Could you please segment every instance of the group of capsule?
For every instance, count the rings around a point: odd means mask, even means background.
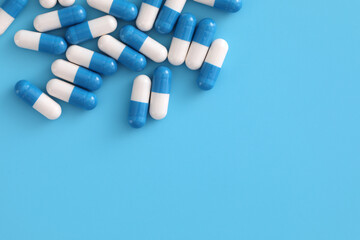
[[[213,41],[216,29],[216,24],[211,18],[205,18],[197,24],[196,18],[190,13],[181,13],[187,0],[166,0],[163,5],[163,0],[143,0],[139,13],[136,5],[125,0],[87,0],[88,5],[109,15],[101,17],[85,22],[87,13],[81,5],[73,5],[76,0],[58,0],[60,4],[66,8],[38,15],[34,20],[34,27],[38,32],[25,30],[21,30],[16,33],[14,39],[16,45],[22,48],[54,54],[65,54],[68,61],[61,59],[56,60],[51,67],[51,72],[60,79],[53,79],[48,82],[46,87],[47,93],[51,96],[89,111],[97,106],[97,97],[91,92],[99,89],[102,84],[102,75],[113,75],[117,70],[116,60],[127,68],[140,73],[147,65],[146,57],[157,63],[162,63],[167,59],[174,67],[185,63],[190,70],[201,70],[197,82],[198,86],[204,90],[213,89],[228,51],[228,43],[222,39],[217,39]],[[128,120],[130,125],[135,128],[139,128],[145,125],[148,112],[153,119],[160,120],[166,117],[169,103],[172,73],[170,69],[164,66],[155,68],[152,81],[146,74],[136,77],[133,83]],[[49,119],[53,120],[59,118],[62,112],[60,105],[27,80],[20,80],[15,87],[16,94],[31,105],[35,109]],[[0,9],[0,35],[5,32],[18,14],[26,5],[28,0],[6,0]],[[237,12],[241,7],[241,0],[194,0],[194,1],[225,10],[229,12]],[[153,29],[162,34],[168,34],[175,28],[169,52],[166,47],[143,32]],[[117,29],[117,18],[126,21],[132,21],[136,19],[136,27],[129,24],[120,29],[120,41],[109,35]],[[98,47],[105,55],[93,51],[77,45],[99,36]],[[53,30],[69,26],[64,38],[44,33]],[[51,8],[56,5],[57,0],[38,0],[44,8]]]

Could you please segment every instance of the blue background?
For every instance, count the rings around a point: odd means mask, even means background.
[[[17,48],[13,41],[14,34],[21,29],[33,29],[32,22],[36,15],[48,11],[41,8],[36,0],[31,1],[11,27],[0,39],[0,68],[1,72],[0,103],[0,240],[126,239],[183,240],[284,239],[349,240],[360,239],[360,193],[359,186],[360,148],[359,143],[360,125],[360,1],[310,0],[246,0],[241,11],[235,14],[229,14],[189,1],[184,10],[194,13],[198,19],[211,16],[218,24],[217,36],[229,41],[230,50],[217,85],[212,91],[204,92],[198,89],[195,82],[198,74],[183,67],[173,67],[173,85],[168,117],[161,121],[149,120],[144,128],[137,130],[128,127],[127,117],[132,80],[138,75],[119,66],[118,74],[104,78],[104,85],[97,93],[99,104],[95,110],[87,112],[63,103],[63,115],[58,121],[48,121],[16,97],[13,88],[18,79],[27,79],[43,89],[51,77],[50,64],[59,57]],[[159,36],[153,31],[149,34],[169,47],[171,36]],[[104,15],[88,7],[88,19]],[[143,73],[151,75],[157,64],[150,63]],[[86,47],[97,49],[95,40],[85,43]],[[64,29],[53,33],[63,35]]]

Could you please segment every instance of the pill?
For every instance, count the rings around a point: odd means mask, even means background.
[[[162,7],[155,23],[155,27],[156,31],[162,34],[166,34],[170,33],[173,29],[181,13],[186,2],[186,0],[166,0],[165,4]]]
[[[60,105],[39,89],[28,81],[24,80],[20,80],[15,86],[15,92],[17,96],[18,96],[26,102],[31,106],[37,111],[47,118],[51,120],[55,120],[55,119],[59,118],[62,112]]]
[[[29,0],[6,0],[0,8],[0,35],[2,35],[8,28],[26,5],[28,1]]]
[[[173,65],[178,66],[184,63],[187,54],[190,46],[196,25],[196,18],[191,14],[187,13],[181,15],[176,26],[174,34],[169,51],[168,58],[169,62]]]
[[[239,11],[242,7],[242,1],[240,0],[195,0],[193,1],[198,2],[212,7],[224,10],[230,12],[235,12]]]
[[[69,28],[68,29],[65,35],[67,41],[72,44],[78,44],[97,37],[111,33],[116,30],[117,26],[117,22],[115,18],[109,15],[101,17],[73,26]]]
[[[117,70],[117,65],[115,61],[111,58],[104,55],[82,47],[75,45],[71,45],[66,52],[66,58],[71,62],[89,69],[101,74],[105,75],[109,75],[114,74]]]
[[[65,27],[69,26],[83,22],[86,18],[86,13],[85,9],[81,6],[80,5],[76,5],[71,7],[70,7],[50,12],[39,15],[35,18],[33,23],[36,30],[40,32],[45,32]]]
[[[106,36],[103,36],[99,39],[98,44],[99,49],[111,57],[115,59],[123,65],[129,69],[138,72],[143,70],[146,66],[147,62],[145,57],[131,48],[127,46],[113,37],[109,35],[104,35]]]
[[[209,18],[205,18],[199,22],[198,26],[196,30],[186,58],[186,65],[189,69],[194,70],[199,70],[202,65],[204,61],[210,45],[212,43],[216,30],[216,25],[213,20]]]
[[[136,77],[133,83],[129,112],[128,121],[131,126],[135,128],[140,128],[144,126],[146,122],[148,111],[150,97],[151,87],[151,81],[149,77],[145,75],[141,75]]]
[[[49,95],[83,109],[87,110],[91,110],[95,108],[97,104],[97,99],[96,95],[81,88],[75,86],[67,82],[56,79],[52,79],[46,84],[46,89]]]
[[[133,21],[137,17],[138,11],[136,5],[132,3],[125,0],[87,0],[87,2],[91,7],[116,17],[117,18],[127,21]]]
[[[59,4],[64,7],[68,7],[73,5],[75,2],[75,0],[58,0]]]
[[[67,47],[67,44],[65,40],[61,37],[56,36],[48,34],[35,32],[26,30],[20,30],[15,34],[14,38],[15,44],[19,47],[31,50],[49,53],[54,54],[62,54],[66,51]]]
[[[56,3],[57,5],[57,0],[39,0],[40,5],[45,8],[51,8],[55,7]]]
[[[171,79],[172,74],[170,69],[161,65],[160,67],[156,68],[153,75],[152,88],[150,103],[150,109],[149,111],[152,118],[156,120],[160,120],[166,117],[168,111],[169,99],[170,97]]]
[[[136,26],[142,31],[149,31],[152,29],[159,11],[163,0],[143,0],[140,9],[138,16],[136,20]]]
[[[102,84],[102,79],[100,75],[96,73],[84,68],[77,65],[61,59],[57,59],[59,60],[54,61],[51,67],[51,70],[54,75],[62,79],[81,87],[93,91],[98,90]]]
[[[144,33],[134,27],[130,25],[125,25],[120,31],[120,37],[121,41],[130,46],[155,62],[160,63],[166,60],[167,56],[167,51],[166,47],[165,47]]]

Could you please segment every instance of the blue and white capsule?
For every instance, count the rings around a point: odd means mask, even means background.
[[[58,0],[59,4],[64,7],[68,7],[73,5],[75,2],[75,0]]]
[[[59,104],[52,99],[38,88],[29,82],[30,81],[22,80],[15,85],[15,91],[16,95],[17,95],[31,106],[37,111],[50,120],[54,120],[59,118],[61,116],[62,110]]]
[[[87,0],[87,2],[91,7],[116,17],[125,21],[133,21],[137,17],[138,11],[136,5],[132,3],[125,0]]]
[[[54,61],[51,67],[51,70],[54,75],[62,79],[81,87],[87,89],[91,91],[96,91],[101,87],[102,83],[102,79],[100,75],[85,68],[79,66],[75,64],[69,62],[62,59],[57,59],[59,60]]]
[[[115,31],[117,27],[117,20],[112,16],[109,15],[91,20],[87,22],[81,23],[77,25],[70,27],[67,31],[65,37],[68,42],[72,44],[78,44],[101,36],[104,35],[111,33]]]
[[[117,70],[117,63],[111,58],[104,55],[85,48],[81,47],[77,45],[71,45],[66,52],[66,58],[71,62],[89,69],[101,74],[106,75],[110,75],[114,74]]]
[[[6,0],[0,8],[0,35],[2,35],[8,28],[23,9],[26,5],[28,1],[29,0]]]
[[[150,103],[150,108],[149,112],[152,118],[156,120],[160,120],[165,118],[167,114],[170,96],[171,84],[172,73],[170,69],[161,65],[160,67],[156,68],[154,72],[152,84],[152,89]]]
[[[149,31],[152,29],[159,11],[162,4],[163,0],[143,0],[140,9],[138,16],[136,20],[136,24],[137,28],[144,32]]]
[[[201,68],[207,54],[209,47],[213,40],[216,30],[216,24],[213,20],[209,18],[205,18],[199,22],[197,29],[196,29],[194,37],[189,49],[186,59],[186,65],[189,69],[193,70],[197,70]]]
[[[164,62],[167,58],[168,53],[166,47],[162,45],[144,33],[134,27],[130,25],[125,25],[120,31],[120,37],[121,41],[130,46],[155,62],[158,63]]]
[[[149,77],[145,75],[141,75],[136,77],[133,83],[129,112],[128,121],[131,126],[135,128],[139,128],[143,127],[146,123],[149,105],[151,88],[151,81]]]
[[[66,51],[67,47],[67,44],[65,40],[61,37],[56,36],[48,34],[24,30],[20,30],[15,34],[14,39],[15,44],[19,47],[31,50],[37,51],[44,52],[57,55],[62,54]]]
[[[169,51],[168,57],[168,61],[173,65],[178,66],[184,63],[192,40],[196,25],[196,19],[191,13],[186,13],[181,15],[176,26],[176,27]]]
[[[83,22],[86,18],[86,13],[85,9],[81,6],[80,5],[76,5],[74,6],[54,11],[38,15],[34,20],[33,24],[35,29],[40,32],[45,32],[70,26]]]
[[[229,12],[234,12],[232,13],[239,11],[242,7],[242,0],[193,0],[196,2],[201,3],[205,5],[223,10]]]
[[[97,99],[96,95],[81,88],[75,86],[67,82],[56,79],[52,79],[47,83],[46,88],[48,94],[56,98],[73,105],[86,110],[90,110],[94,109],[97,105]]]
[[[162,7],[155,23],[155,27],[156,31],[162,34],[166,34],[170,33],[173,29],[185,5],[186,1],[187,0],[166,0],[165,4]]]

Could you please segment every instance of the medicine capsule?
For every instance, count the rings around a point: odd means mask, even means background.
[[[39,15],[34,19],[34,23],[33,23],[36,30],[40,32],[44,32],[53,30],[69,26],[83,22],[86,18],[86,13],[85,9],[81,6],[80,5],[77,5],[70,7],[50,12]]]
[[[186,59],[186,65],[189,69],[194,70],[199,70],[202,65],[204,61],[210,45],[212,43],[216,30],[216,25],[213,20],[209,18],[205,18],[199,22],[197,29],[196,29],[194,37],[189,49]]]
[[[48,9],[51,8],[55,7],[56,3],[57,5],[57,0],[39,0],[40,5],[43,7]]]
[[[116,30],[117,26],[117,22],[115,18],[109,15],[91,20],[87,22],[81,23],[77,25],[73,26],[69,28],[68,29],[66,33],[66,39],[69,43],[74,44],[78,44],[98,37],[104,35],[111,33]]]
[[[58,0],[59,4],[64,7],[68,7],[73,5],[75,2],[75,0]]]
[[[156,68],[154,72],[152,84],[152,89],[150,103],[150,109],[149,111],[152,118],[156,120],[160,120],[166,117],[168,111],[169,99],[170,97],[171,79],[172,74],[170,69],[161,65],[160,67]]]
[[[242,1],[240,0],[195,0],[193,1],[198,2],[209,6],[223,10],[230,12],[235,12],[239,11],[242,7]]]
[[[71,45],[66,52],[66,57],[69,61],[104,75],[109,75],[114,74],[117,70],[117,65],[115,61],[115,60],[104,55],[90,50],[76,45]]]
[[[134,27],[130,25],[125,25],[120,31],[120,37],[121,41],[130,46],[155,62],[160,63],[166,60],[167,56],[167,48],[162,45],[144,33]]]
[[[192,40],[196,25],[196,18],[191,14],[187,13],[181,15],[178,21],[171,44],[169,52],[168,57],[169,62],[173,65],[178,66],[184,63],[187,54],[189,49],[190,44]]]
[[[155,23],[155,27],[156,31],[162,34],[166,34],[170,33],[173,29],[185,5],[186,1],[187,0],[166,0],[166,1],[163,7],[162,7]]]
[[[26,5],[28,1],[29,0],[6,0],[3,4],[0,9],[0,35],[2,35],[8,28]]]
[[[54,97],[63,101],[71,104],[78,107],[82,108],[86,110],[91,110],[95,108],[97,104],[97,100],[96,95],[81,88],[75,86],[67,82],[59,80],[60,79],[52,79],[47,83],[46,88],[48,94]]]
[[[163,0],[143,0],[140,9],[138,16],[136,20],[136,26],[142,31],[149,31],[152,29],[159,11]]]
[[[141,75],[136,77],[134,81],[132,91],[129,111],[128,120],[130,125],[135,128],[140,128],[144,126],[146,122],[148,111],[150,97],[151,87],[151,81],[149,77],[145,75]]]
[[[61,37],[56,36],[48,34],[24,30],[20,30],[15,34],[14,38],[15,44],[19,47],[31,50],[50,53],[53,54],[62,54],[66,51],[67,47],[67,44],[65,40]]]
[[[75,84],[76,85],[92,91],[98,90],[101,87],[102,83],[102,79],[100,75],[96,73],[84,68],[64,60],[60,59],[54,61],[51,67],[51,70],[54,75],[62,79]]]
[[[138,11],[136,5],[132,3],[125,0],[87,0],[87,2],[91,7],[116,17],[117,18],[127,21],[133,21],[137,17]]]
[[[31,106],[37,111],[47,118],[51,120],[55,120],[55,119],[59,118],[62,112],[60,105],[39,89],[28,81],[24,80],[20,80],[15,86],[15,91],[16,95],[17,95]]]

